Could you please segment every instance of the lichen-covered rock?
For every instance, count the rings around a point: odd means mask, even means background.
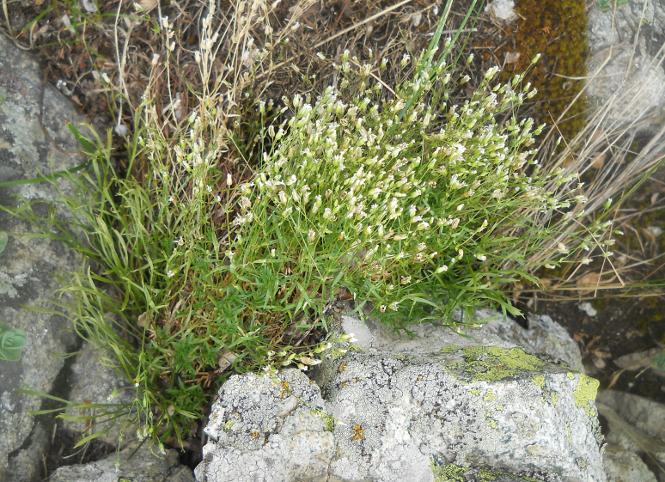
[[[573,480],[601,482],[605,480],[599,447],[600,437],[594,401],[598,382],[556,361],[556,356],[533,356],[491,330],[476,333],[475,339],[460,337],[460,345],[442,345],[451,332],[441,328],[424,328],[419,339],[391,335],[368,323],[368,329],[357,334],[362,351],[351,351],[340,357],[327,357],[313,375],[318,384],[312,384],[304,374],[291,370],[281,373],[279,379],[249,375],[233,377],[222,387],[206,431],[212,437],[204,449],[204,460],[195,471],[198,482],[245,481],[427,481],[462,480],[494,474],[495,480]]]
[[[324,404],[319,388],[300,371],[291,369],[281,372],[276,379],[268,375],[261,377],[251,374],[231,377],[220,390],[218,401],[214,405],[205,432],[212,441],[203,448],[203,462],[196,468],[197,480],[220,481],[264,481],[311,480],[325,475],[335,450],[334,435],[329,431],[331,421],[322,411]]]
[[[414,337],[406,337],[390,331],[382,324],[371,319],[361,320],[356,316],[341,315],[341,330],[347,333],[353,333],[357,339],[356,345],[368,353],[420,354],[437,353],[443,346],[456,345],[461,347],[482,346],[498,346],[506,348],[520,347],[530,354],[538,356],[546,356],[563,362],[575,370],[583,371],[581,354],[578,346],[562,326],[556,323],[548,315],[529,315],[528,322],[529,328],[525,329],[509,317],[505,318],[499,313],[488,309],[476,310],[476,325],[465,327],[458,332],[428,324],[415,325],[409,328]]]
[[[60,331],[68,326],[66,320],[50,313],[24,310],[21,304],[38,308],[52,308],[45,300],[60,286],[53,274],[76,267],[78,262],[72,253],[68,253],[63,244],[45,238],[25,238],[10,236],[6,248],[0,255],[0,321],[26,332],[26,345],[22,350],[22,359],[17,362],[0,361],[0,479],[16,482],[41,480],[43,476],[42,454],[47,452],[50,438],[27,411],[41,409],[42,399],[14,392],[22,385],[44,392],[51,392],[58,374],[64,366],[64,360],[56,355],[68,352],[76,347],[75,333]],[[43,88],[43,127],[61,150],[77,153],[77,142],[65,124],[66,119],[75,123],[81,120],[70,103],[48,85],[43,85],[43,75],[34,57],[18,49],[10,39],[0,35],[0,181],[33,178],[43,173],[71,168],[83,162],[82,158],[60,152],[45,135],[39,121]],[[12,195],[19,195],[30,201],[42,199],[51,200],[57,198],[57,190],[47,182],[0,188],[0,206],[15,206],[17,201]],[[32,226],[0,211],[0,230],[22,234],[34,233]],[[46,215],[46,205],[40,205],[35,212]],[[68,193],[69,186],[61,182],[62,189]]]
[[[331,474],[352,480],[371,479],[385,481],[414,480],[432,480],[431,460],[440,460],[469,468],[489,468],[517,475],[549,480],[556,474],[586,481],[602,481],[604,477],[599,450],[598,423],[593,402],[598,382],[561,366],[549,364],[516,348],[486,347],[448,348],[443,354],[425,356],[411,355],[381,356],[356,353],[331,362],[325,371],[321,385],[335,422],[336,458],[331,464]]]
[[[180,465],[177,451],[172,449],[167,450],[165,454],[153,454],[147,442],[136,450],[138,444],[134,443],[125,448],[117,454],[113,454],[102,460],[82,465],[67,466],[58,468],[49,478],[49,482],[116,482],[126,480],[133,482],[193,482],[194,478],[190,468]]]

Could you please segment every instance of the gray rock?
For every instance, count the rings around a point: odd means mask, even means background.
[[[659,440],[665,443],[665,424],[662,423],[665,418],[665,406],[656,402],[652,401],[636,395],[610,390],[601,390],[598,394],[598,402],[605,404],[616,412],[627,422],[650,436]]]
[[[99,360],[100,352],[89,343],[85,342],[71,367],[67,381],[70,388],[68,395],[68,400],[77,403],[82,403],[87,400],[94,404],[131,404],[136,395],[136,390],[134,386],[121,376],[119,372],[114,369],[103,366]],[[114,425],[110,422],[103,423],[95,422],[86,432],[86,421],[74,421],[64,419],[62,423],[62,428],[73,432],[89,434],[101,432],[108,428],[108,432],[99,436],[98,440],[114,445],[118,444],[124,420],[120,419]],[[123,438],[123,444],[131,443],[136,437],[136,427],[125,427]],[[79,409],[70,409],[67,413],[74,416],[80,416]],[[85,415],[93,415],[92,409]]]
[[[443,346],[456,345],[461,347],[480,346],[498,346],[506,348],[522,347],[527,353],[534,355],[545,355],[563,362],[575,370],[583,371],[581,354],[578,346],[565,329],[555,322],[548,315],[529,315],[529,329],[525,329],[509,318],[504,319],[502,315],[491,310],[481,309],[476,312],[477,326],[468,326],[456,332],[451,329],[445,329],[429,324],[414,325],[408,329],[416,336],[412,338],[402,336],[388,330],[383,324],[367,319],[363,322],[359,318],[351,316],[342,316],[342,328],[344,332],[354,334],[357,339],[356,345],[369,353],[381,353],[387,351],[394,354],[423,354],[439,352]]]
[[[138,444],[132,444],[117,454],[113,454],[103,460],[82,465],[67,466],[58,468],[49,478],[49,482],[116,482],[124,477],[134,482],[193,482],[194,478],[190,469],[179,464],[177,451],[172,449],[167,450],[165,454],[158,456],[152,453],[147,441],[133,454]]]
[[[21,304],[41,308],[53,308],[45,301],[60,285],[52,275],[77,266],[77,260],[62,244],[48,239],[10,237],[6,249],[0,255],[0,321],[26,332],[27,340],[21,361],[15,362],[0,361],[0,480],[25,481],[41,480],[41,452],[47,452],[49,438],[27,411],[41,409],[42,399],[17,393],[15,389],[22,385],[48,393],[54,388],[54,380],[64,365],[63,359],[55,356],[73,350],[77,343],[75,333],[60,331],[68,325],[63,318],[52,314],[21,309]],[[49,85],[43,86],[43,74],[32,56],[18,50],[11,40],[0,35],[0,180],[6,181],[37,177],[38,170],[44,173],[71,168],[83,162],[82,158],[60,152],[46,137],[39,122],[40,102],[43,87],[43,123],[52,140],[66,152],[77,152],[77,143],[64,121],[81,122],[71,104]],[[30,201],[43,199],[52,200],[57,197],[57,190],[47,182],[0,189],[0,205],[15,206],[17,201],[10,195],[17,194]],[[35,233],[31,226],[0,211],[0,230],[23,234]],[[40,215],[46,215],[46,206],[42,205],[35,208]],[[65,183],[59,183],[64,192],[70,192],[70,187]]]
[[[613,450],[607,450],[604,455],[604,460],[608,481],[653,481],[657,480],[655,475],[649,469],[643,461],[652,461],[662,465],[665,455],[664,431],[662,425],[665,414],[665,406],[635,395],[609,390],[599,391],[597,405],[600,414],[608,420],[609,432],[607,436],[608,446]],[[661,470],[661,481],[665,472]]]
[[[365,328],[351,317],[344,316],[340,322],[344,329],[354,328],[359,349],[337,358],[327,357],[312,375],[317,385],[295,369],[282,372],[278,378],[247,375],[233,377],[221,389],[206,430],[211,438],[204,448],[204,459],[195,472],[198,481],[294,481],[299,480],[344,481],[423,481],[446,480],[446,476],[482,477],[481,471],[491,469],[497,480],[519,480],[524,477],[546,480],[605,481],[605,476],[599,448],[600,437],[594,401],[597,381],[553,361],[558,355],[535,357],[516,347],[511,325],[484,323],[484,329],[466,333],[476,338],[452,337],[450,330],[428,326],[415,327],[420,338],[397,337],[370,321]]]
[[[665,111],[665,70],[662,62],[665,52],[660,49],[665,40],[665,3],[661,0],[629,0],[628,4],[617,9],[616,14],[611,7],[604,10],[599,7],[604,2],[596,2],[588,13],[588,40],[590,51],[588,69],[588,92],[590,101],[600,106],[613,105],[607,115],[613,119],[628,123],[643,119],[647,121],[641,128],[648,128],[652,118],[656,126],[662,124],[662,120],[658,120]],[[608,6],[613,7],[614,2],[610,1]]]
[[[197,480],[219,481],[268,480],[282,481],[303,479],[308,480],[325,476],[335,449],[334,433],[325,430],[330,421],[322,411],[324,404],[319,388],[298,370],[291,369],[281,372],[276,379],[268,375],[261,377],[251,374],[231,377],[220,390],[219,399],[213,407],[205,432],[212,441],[203,448],[203,462],[196,468]]]
[[[608,482],[658,482],[655,476],[649,469],[639,456],[634,453],[625,450],[617,445],[607,444],[603,455],[603,460]]]

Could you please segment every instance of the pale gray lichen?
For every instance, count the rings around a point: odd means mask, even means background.
[[[6,295],[11,298],[15,298],[18,294],[16,287],[22,287],[27,281],[27,274],[19,274],[14,276],[13,278],[3,271],[0,271],[0,295]]]

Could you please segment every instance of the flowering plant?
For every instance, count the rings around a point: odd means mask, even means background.
[[[414,78],[396,87],[392,100],[378,100],[384,88],[380,82],[370,84],[371,63],[352,76],[347,51],[339,68],[343,78],[338,89],[330,87],[314,102],[296,95],[288,105],[294,116],[277,129],[270,125],[267,132],[277,147],[264,155],[262,168],[252,181],[240,185],[240,211],[234,220],[234,240],[226,254],[229,260],[228,270],[245,279],[261,279],[267,270],[283,276],[287,290],[298,294],[288,299],[295,314],[308,308],[318,313],[338,287],[346,287],[357,300],[373,302],[374,313],[397,329],[426,320],[449,320],[454,308],[493,304],[510,313],[516,313],[501,290],[507,284],[524,278],[537,282],[532,273],[543,266],[555,267],[577,251],[592,243],[608,225],[591,226],[569,234],[548,257],[530,264],[531,255],[552,239],[552,232],[524,214],[528,211],[556,213],[586,200],[582,195],[545,190],[547,185],[569,183],[576,175],[562,176],[560,171],[540,176],[536,149],[530,149],[543,126],[533,130],[532,119],[517,121],[514,115],[502,126],[496,117],[512,110],[537,93],[517,75],[509,84],[490,86],[498,68],[490,69],[471,98],[460,105],[449,105],[450,86],[470,80],[466,77],[454,80],[444,59],[434,63],[435,49],[430,49],[416,62]],[[275,292],[266,291],[266,303],[275,302]],[[402,61],[404,67],[410,60],[407,54]]]
[[[226,125],[232,90],[206,90],[215,68],[217,33],[211,22],[215,2],[211,2],[201,33],[201,51],[195,57],[205,84],[198,107],[167,136],[160,112],[148,86],[129,148],[126,178],[112,168],[110,132],[106,147],[99,137],[83,144],[93,146],[90,172],[65,173],[77,194],[58,203],[69,210],[74,221],[40,218],[28,201],[13,213],[31,219],[44,235],[59,238],[102,268],[96,273],[87,265],[63,277],[62,298],[54,303],[69,315],[77,332],[105,352],[104,363],[119,370],[137,393],[133,402],[104,410],[112,422],[123,417],[125,428],[137,423],[141,435],[163,440],[172,436],[181,441],[202,413],[212,385],[225,377],[226,369],[275,371],[291,364],[303,369],[319,362],[316,355],[343,353],[333,342],[304,347],[315,328],[327,328],[326,310],[341,290],[348,290],[359,305],[368,304],[375,315],[397,330],[428,321],[455,327],[463,323],[452,318],[454,309],[490,305],[515,314],[503,288],[523,278],[538,284],[537,271],[567,262],[580,250],[609,246],[608,223],[579,221],[585,201],[575,173],[541,171],[533,139],[543,127],[534,128],[532,120],[518,120],[513,111],[536,92],[519,75],[506,84],[492,84],[498,69],[489,69],[469,100],[457,105],[451,100],[453,89],[471,79],[454,75],[455,65],[446,63],[455,39],[445,40],[441,56],[437,51],[447,13],[453,2],[449,0],[431,43],[415,62],[405,54],[400,67],[413,69],[407,80],[391,88],[375,74],[387,65],[371,57],[363,66],[346,51],[337,70],[336,83],[314,99],[297,95],[283,103],[292,117],[264,129],[265,153],[255,171],[243,177],[224,168],[232,136]],[[238,9],[230,30],[232,39],[250,31],[259,17],[241,15]],[[216,85],[246,82],[248,71],[233,80],[230,76],[242,70],[242,57],[234,57],[235,68],[221,69]],[[173,46],[167,20],[163,21],[169,48]],[[120,297],[109,296],[104,287],[117,287]],[[267,115],[265,102],[260,104],[260,115]]]

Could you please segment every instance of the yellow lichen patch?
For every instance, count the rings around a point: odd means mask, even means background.
[[[492,393],[492,389],[490,388],[488,388],[484,398],[484,401],[487,402],[494,400],[497,398],[498,398],[496,394]]]
[[[495,381],[510,377],[521,371],[538,371],[544,366],[544,362],[518,348],[509,349],[493,346],[488,347],[468,347],[461,350],[465,358],[464,368],[472,377],[472,381]]]
[[[591,406],[590,402],[595,401],[599,385],[599,381],[580,373],[580,376],[577,387],[573,393],[576,405],[583,408],[589,417],[596,417],[595,409]]]
[[[530,62],[539,52],[542,56],[540,61],[530,72],[527,78],[538,90],[536,113],[536,121],[550,124],[559,117],[583,87],[583,78],[586,74],[585,62],[588,51],[586,30],[587,18],[584,0],[518,0],[516,8],[519,18],[515,24],[507,29],[507,34],[512,37],[512,42],[508,42],[506,47],[496,52],[500,58],[516,52],[520,54],[517,62],[505,66],[502,76],[504,81],[516,74],[524,72]],[[558,126],[564,138],[571,139],[584,125],[584,102],[581,97],[568,111]]]
[[[351,441],[364,440],[364,431],[361,425],[355,424],[354,425],[352,429],[352,434]]]
[[[479,396],[482,391],[482,389],[481,388],[478,388],[474,389],[469,389],[470,392],[476,396]]]
[[[496,420],[494,420],[491,416],[491,414],[488,410],[485,415],[489,427],[493,429],[498,429],[498,424]]]
[[[545,379],[544,375],[534,375],[532,379],[532,384],[536,385],[543,389],[545,388]]]

